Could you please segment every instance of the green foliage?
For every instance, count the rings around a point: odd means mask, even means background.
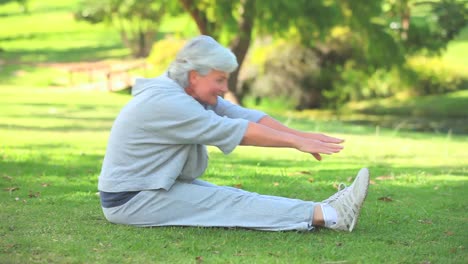
[[[409,59],[407,64],[404,68],[400,69],[396,67],[390,70],[379,68],[372,70],[372,68],[363,70],[355,66],[352,61],[348,61],[343,67],[339,67],[337,73],[339,74],[333,84],[333,88],[324,91],[324,97],[333,105],[337,108],[347,102],[389,97],[402,93],[413,96],[432,95],[445,93],[459,90],[466,89],[468,83],[468,79],[443,63],[441,59],[422,57],[414,57]]]
[[[393,95],[402,89],[400,79],[399,71],[395,68],[393,70],[377,69],[374,71],[355,68],[352,61],[348,61],[344,66],[338,69],[336,80],[333,84],[333,89],[329,89],[324,92],[324,96],[329,100],[330,104],[336,104],[336,108],[346,102],[362,100],[379,97],[387,97]]]
[[[86,21],[93,23],[107,22],[115,27],[119,30],[123,43],[130,49],[135,57],[146,57],[150,52],[151,47],[158,31],[161,22],[164,17],[174,5],[169,3],[173,1],[165,0],[155,1],[147,0],[143,1],[139,0],[107,0],[103,1],[83,0],[75,14],[76,19]]]
[[[246,76],[245,85],[250,85],[251,95],[262,97],[288,97],[297,109],[324,107],[338,109],[347,102],[389,97],[402,93],[414,95],[420,95],[439,94],[457,90],[466,89],[468,81],[466,75],[447,66],[441,59],[422,57],[412,57],[404,67],[381,68],[369,66],[364,68],[366,58],[358,56],[363,52],[347,44],[354,40],[338,28],[339,33],[333,42],[326,43],[319,49],[312,50],[282,42],[256,48],[252,55],[251,66],[246,69]]]
[[[109,8],[110,2],[106,1],[88,1],[84,0],[79,3],[79,8],[74,14],[75,18],[79,21],[81,20],[94,24],[100,23],[108,20],[107,16],[110,12]]]
[[[183,46],[186,42],[186,40],[179,39],[174,37],[167,37],[154,43],[153,48],[152,46],[152,51],[147,60],[153,67],[153,71],[154,75],[158,75],[163,73],[174,59],[177,53]]]
[[[297,14],[297,18],[289,22],[283,21],[281,16],[272,18],[264,25],[259,27],[259,32],[268,32],[271,26],[276,29],[275,35],[298,41],[305,47],[295,49],[302,50],[310,49],[316,58],[307,60],[311,67],[318,67],[313,74],[303,69],[298,69],[302,74],[303,81],[298,82],[291,79],[291,70],[281,70],[273,70],[270,65],[282,64],[300,65],[301,61],[295,62],[290,61],[300,58],[291,55],[285,60],[282,55],[289,50],[276,48],[270,57],[264,61],[264,73],[267,79],[285,79],[282,83],[278,81],[265,82],[260,75],[260,83],[256,87],[274,86],[270,89],[269,96],[277,94],[282,91],[297,100],[297,108],[304,108],[330,106],[337,107],[344,102],[354,98],[362,98],[368,95],[389,95],[389,87],[395,84],[379,85],[377,80],[385,79],[384,75],[385,70],[395,69],[404,63],[403,51],[398,42],[393,36],[390,28],[378,17],[382,15],[381,1],[353,1],[353,3],[327,1],[329,2],[307,1],[303,5],[296,3],[285,3],[276,0],[268,9],[273,11],[288,10],[292,13]],[[370,78],[369,87],[362,88],[362,78]]]
[[[318,107],[320,103],[321,88],[318,82],[320,71],[318,58],[312,50],[304,47],[299,44],[294,44],[290,42],[278,42],[265,48],[267,53],[264,58],[263,62],[258,69],[253,69],[263,73],[250,77],[254,79],[245,82],[250,84],[249,90],[252,90],[252,95],[260,97],[289,97],[292,102],[298,107],[305,105]],[[261,48],[259,52],[263,52]]]
[[[406,51],[412,54],[418,53],[439,54],[446,48],[448,43],[456,37],[464,27],[468,26],[468,2],[461,0],[446,0],[434,1],[412,0],[407,0],[403,1],[387,1],[385,17],[390,21],[391,26],[397,34],[396,37],[400,40]]]
[[[466,24],[466,3],[451,0],[435,2],[399,1],[383,2],[391,7],[387,8],[378,1],[355,1],[351,4],[344,2],[340,3],[341,13],[335,13],[341,26],[329,28],[325,39],[319,41],[315,35],[315,43],[310,44],[317,53],[320,59],[321,72],[319,83],[324,86],[321,90],[325,102],[321,104],[336,107],[350,100],[359,100],[375,97],[385,97],[406,89],[414,89],[417,94],[439,93],[463,88],[463,82],[457,77],[447,71],[442,71],[437,74],[433,74],[434,70],[412,69],[413,78],[405,78],[408,74],[407,69],[403,68],[405,64],[404,52],[408,50],[415,52],[427,49],[432,52],[440,52],[457,34]],[[408,32],[396,31],[388,24],[388,18],[397,15],[403,25],[406,18],[412,19]],[[417,19],[423,16],[435,19],[433,23],[417,23]],[[410,16],[410,11],[417,11],[425,6],[430,6],[424,13]],[[300,88],[307,94],[307,87]],[[425,41],[417,42],[418,37]],[[407,38],[403,38],[403,33],[407,34]],[[299,25],[296,30],[301,31]]]
[[[468,77],[460,75],[451,68],[446,66],[441,59],[435,58],[430,58],[418,56],[419,57],[414,57],[408,61],[407,75],[413,87],[408,91],[414,95],[422,95],[439,94],[468,88]]]
[[[373,1],[361,0],[349,2],[343,1],[257,1],[251,15],[255,16],[255,32],[258,37],[274,36],[304,45],[304,49],[311,48],[319,58],[320,74],[314,81],[324,88],[310,89],[310,82],[293,80],[289,81],[279,81],[280,77],[272,75],[256,81],[260,85],[254,85],[252,80],[243,83],[240,89],[233,89],[240,95],[247,90],[257,94],[265,94],[265,90],[271,95],[294,91],[291,95],[303,107],[315,107],[319,105],[315,100],[296,98],[327,98],[323,105],[338,105],[351,99],[365,98],[369,95],[376,96],[386,96],[394,92],[394,87],[399,86],[398,81],[379,86],[377,81],[392,80],[386,76],[399,77],[403,73],[395,73],[405,65],[405,52],[416,53],[426,49],[433,53],[440,52],[456,35],[467,22],[465,3],[457,0],[429,1],[415,1],[409,0],[399,1],[387,0]],[[230,41],[242,32],[238,26],[242,12],[239,8],[245,1],[228,1],[229,3],[212,0],[179,0],[196,20],[202,33],[209,33],[222,39]],[[366,78],[368,85],[363,89],[359,83],[358,78]],[[272,59],[264,58],[265,65],[272,65]],[[343,29],[341,36],[334,34],[337,28]],[[301,83],[305,86],[297,89],[290,88]],[[318,95],[310,95],[309,90],[319,91]],[[253,90],[270,85],[274,85],[269,89]],[[278,51],[279,57],[287,51]],[[279,72],[271,67],[267,71]],[[260,68],[260,74],[269,74],[265,72]],[[426,17],[433,20],[427,24]],[[240,53],[242,62],[244,54]],[[290,19],[293,13],[295,19]],[[282,78],[288,78],[286,73]],[[290,62],[295,58],[291,57]]]
[[[400,87],[398,67],[379,67],[369,62],[368,51],[363,49],[364,41],[360,35],[353,34],[349,27],[336,27],[331,30],[330,34],[324,42],[318,43],[313,48],[308,48],[302,45],[295,45],[288,42],[280,45],[276,44],[258,48],[253,53],[252,60],[254,65],[259,65],[258,74],[251,74],[256,80],[247,80],[246,83],[252,83],[251,93],[258,96],[287,96],[296,102],[296,108],[301,109],[307,108],[330,107],[337,108],[342,104],[350,100],[357,100],[381,96],[388,96],[394,93],[396,89]]]
[[[344,20],[341,22],[343,26],[349,27],[350,31],[354,36],[356,45],[354,49],[362,49],[361,53],[365,59],[363,63],[367,69],[368,66],[390,68],[396,65],[402,65],[404,61],[404,55],[399,42],[392,36],[390,26],[381,18],[384,14],[383,5],[384,1],[367,1],[363,0],[350,2],[345,1],[341,2],[344,15]],[[358,59],[352,58],[356,61]]]
[[[256,1],[256,8],[261,8],[256,21],[256,35],[259,42],[263,41],[260,34],[272,34],[276,37],[281,36],[294,43],[301,43],[313,50],[318,61],[320,76],[313,74],[315,80],[306,82],[313,83],[301,88],[296,75],[288,82],[288,74],[282,74],[286,80],[280,81],[288,86],[271,89],[265,84],[250,89],[253,94],[264,94],[268,90],[273,94],[280,94],[283,88],[290,87],[286,95],[292,97],[300,108],[308,107],[306,103],[300,107],[300,99],[311,95],[306,93],[310,87],[318,88],[325,93],[315,98],[322,98],[321,105],[336,106],[350,99],[360,100],[374,96],[387,96],[406,90],[415,94],[437,93],[466,87],[466,65],[466,34],[463,33],[450,43],[449,50],[450,60],[444,60],[454,66],[451,69],[432,60],[406,67],[413,73],[395,73],[395,66],[387,66],[384,57],[372,61],[373,54],[394,57],[400,50],[395,51],[376,44],[379,37],[369,43],[368,30],[360,29],[371,24],[372,31],[378,29],[388,36],[398,40],[401,32],[397,30],[390,31],[389,23],[402,20],[400,15],[384,6],[381,11],[374,2],[367,8],[358,1],[355,6],[347,7],[345,2],[338,4],[333,1],[314,3],[304,3],[303,10],[294,4],[278,1]],[[81,60],[91,61],[112,58],[125,58],[130,52],[119,42],[119,32],[102,24],[91,24],[74,21],[68,13],[75,8],[76,1],[66,2],[55,1],[32,1],[30,15],[18,13],[16,4],[2,5],[0,23],[7,26],[2,28],[0,35],[2,39],[0,57],[5,63],[0,70],[0,76],[3,83],[14,84],[27,83],[28,78],[40,86],[64,84],[66,79],[63,65],[53,71],[39,70],[33,64],[37,62],[65,62]],[[235,36],[234,21],[239,18],[238,8],[240,3],[236,1],[220,6],[213,5],[217,2],[207,0],[203,2],[213,22],[226,16],[226,27],[231,28],[231,33],[223,33],[226,29],[221,30],[222,38],[229,40]],[[196,29],[189,16],[163,19],[160,32],[167,35],[184,30],[184,36],[192,36]],[[411,25],[420,23],[432,28],[437,23],[425,17],[436,17],[430,15],[433,10],[428,4],[417,4],[409,0],[412,17]],[[252,76],[262,77],[267,52],[270,61],[274,61],[275,53],[281,54],[281,50],[273,51],[275,44],[255,51],[257,57],[253,61],[261,67],[252,71]],[[300,12],[305,16],[306,10],[316,6],[316,10],[309,10],[313,16],[310,24],[306,26],[307,16],[302,22],[294,21],[285,15],[287,10]],[[156,58],[158,73],[165,68],[167,64]],[[166,11],[174,11],[173,5],[179,6],[177,1],[172,1]],[[153,52],[151,57],[166,56],[159,52]],[[386,15],[378,16],[354,15],[380,13]],[[299,30],[310,33],[304,39]],[[385,3],[404,3],[404,1],[386,1]],[[172,46],[160,50],[176,50]],[[88,6],[98,5],[106,2],[96,2]],[[318,11],[321,7],[326,9],[323,14]],[[289,60],[289,65],[300,64]],[[298,91],[305,91],[303,95],[297,95]],[[263,19],[269,23],[257,23]],[[278,32],[269,32],[278,27]],[[302,25],[304,29],[299,29],[297,25]],[[310,67],[315,67],[315,60]],[[28,66],[20,65],[27,62]],[[385,73],[384,68],[390,72]]]
[[[240,10],[241,1],[221,0],[179,0],[180,5],[189,13],[191,14],[195,21],[201,34],[206,34],[211,36],[225,44],[229,44],[238,32],[238,21]]]
[[[264,35],[271,35],[279,37],[286,37],[295,39],[307,45],[310,45],[325,37],[332,28],[342,20],[342,13],[338,4],[334,1],[314,1],[301,0],[297,1],[257,1],[257,9],[262,11],[257,13],[256,20],[256,28],[259,34]],[[294,15],[294,19],[290,18]]]

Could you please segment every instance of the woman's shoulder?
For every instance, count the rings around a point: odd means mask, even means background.
[[[132,96],[138,96],[138,95],[151,93],[160,92],[177,93],[184,92],[183,88],[179,86],[176,82],[164,75],[153,78],[137,78],[132,88]]]

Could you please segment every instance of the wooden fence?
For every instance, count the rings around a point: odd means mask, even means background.
[[[124,89],[133,86],[135,77],[132,72],[139,69],[143,71],[143,75],[146,76],[147,74],[148,67],[147,63],[143,61],[133,63],[124,65],[113,65],[98,63],[81,65],[69,68],[69,83],[73,86],[77,84],[76,77],[77,74],[87,74],[87,82],[91,84],[96,82],[96,79],[100,77],[105,79],[105,86],[108,91],[116,91]]]

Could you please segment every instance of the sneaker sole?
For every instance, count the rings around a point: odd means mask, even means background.
[[[355,182],[358,178],[359,177],[361,177],[363,171],[365,170],[365,177],[367,177],[367,182],[364,197],[362,201],[357,209],[356,217],[354,219],[349,228],[349,232],[352,232],[355,227],[357,224],[360,214],[362,206],[364,203],[367,197],[370,179],[370,173],[368,169],[366,168],[362,168],[358,173],[358,174],[355,180]],[[353,183],[353,189],[354,187],[354,181]]]

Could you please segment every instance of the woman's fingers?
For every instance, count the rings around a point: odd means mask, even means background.
[[[317,141],[313,142],[308,142],[309,144],[303,149],[307,152],[312,153],[327,154],[331,154],[338,153],[345,148],[344,147],[344,146],[339,144],[331,143],[327,143],[320,141]]]
[[[316,160],[321,161],[322,158],[320,154],[318,153],[311,153],[314,157]]]
[[[319,161],[322,159],[321,154],[331,155],[339,152],[345,147],[339,143],[335,143],[323,141],[319,139],[315,139],[307,138],[304,137],[298,142],[297,149],[303,152],[309,153],[314,156],[313,157]],[[342,140],[338,141],[342,142]]]
[[[315,140],[307,140],[300,150],[306,152],[311,153],[317,160],[317,156],[313,155],[315,154],[328,154],[328,155],[340,152],[344,147],[341,145],[336,144],[332,143],[326,143],[321,141]]]
[[[325,135],[326,134],[322,134],[318,133],[320,134],[311,134],[310,138],[314,138],[324,142],[331,143],[333,143],[340,144],[344,142],[344,139],[342,139]]]
[[[329,151],[333,153],[337,153],[341,151],[344,147],[344,146],[336,144],[330,143],[323,143],[324,145],[324,149]]]

